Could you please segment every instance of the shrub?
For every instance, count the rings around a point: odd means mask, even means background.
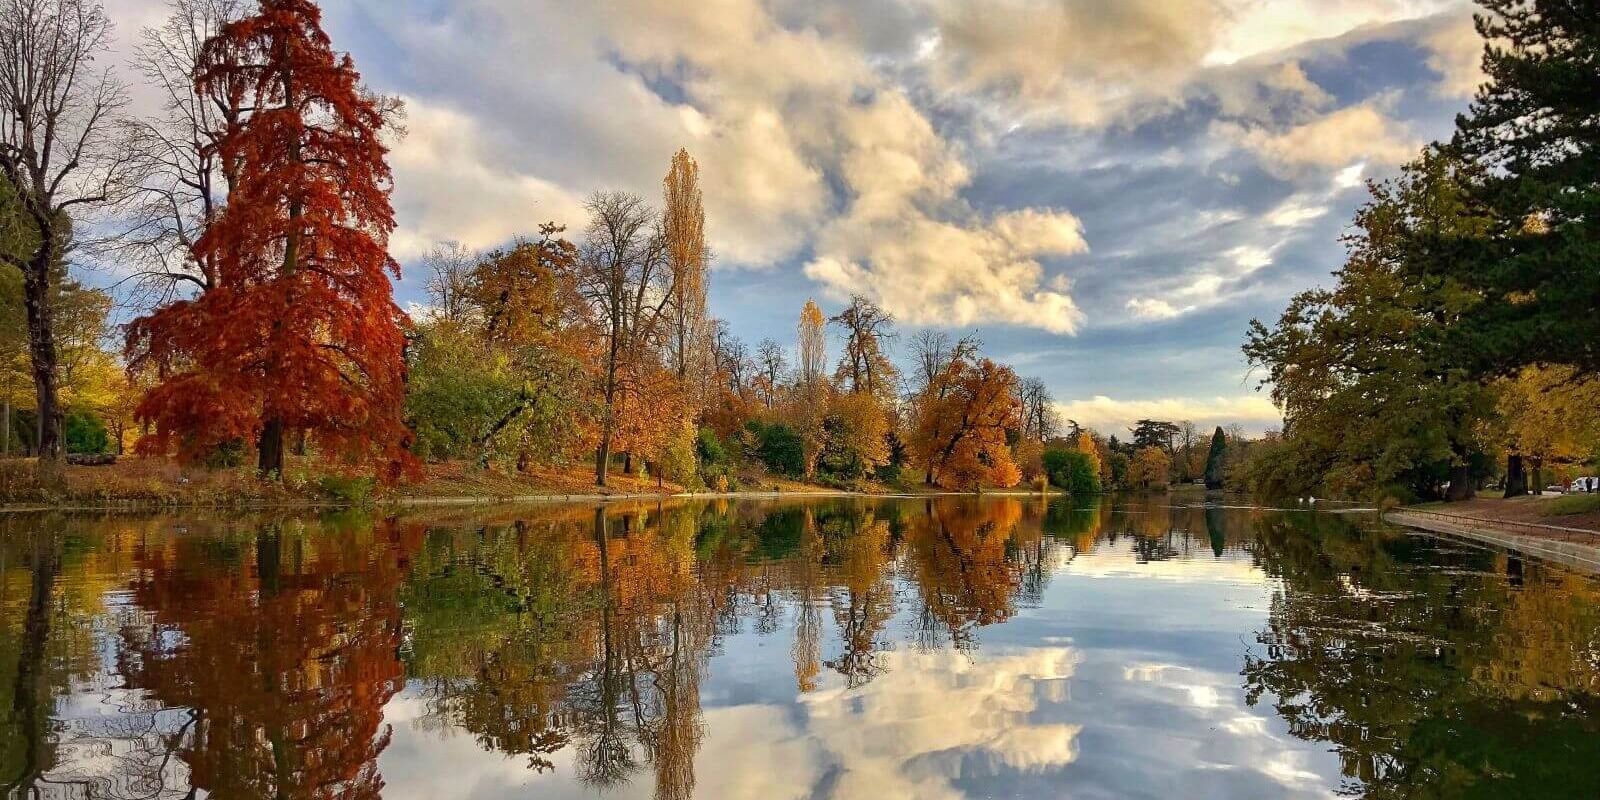
[[[99,454],[108,452],[109,435],[104,422],[92,414],[74,410],[67,414],[65,420],[65,435],[67,452],[74,454]]]
[[[1099,491],[1098,472],[1088,455],[1075,449],[1054,448],[1046,450],[1042,457],[1042,462],[1046,475],[1052,484],[1071,494],[1091,494]]]
[[[805,474],[805,458],[803,441],[798,433],[786,425],[780,424],[765,425],[752,421],[749,425],[757,437],[757,445],[756,456],[770,472],[790,477],[799,477]]]
[[[696,450],[697,446],[694,427],[686,424],[670,437],[660,452],[657,466],[663,477],[681,485],[687,491],[698,491],[704,488],[697,466]]]
[[[375,482],[369,477],[334,475],[325,475],[318,480],[318,488],[323,496],[334,501],[352,504],[362,504],[371,500]]]
[[[204,467],[211,470],[237,468],[244,463],[246,451],[245,442],[241,439],[233,439],[215,446],[207,452],[201,462]]]
[[[698,480],[705,486],[716,488],[720,492],[725,492],[732,481],[734,466],[732,454],[713,429],[707,427],[703,427],[698,430],[695,440],[695,451],[698,463]]]

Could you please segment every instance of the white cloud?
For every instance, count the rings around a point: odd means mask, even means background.
[[[1174,318],[1192,309],[1192,307],[1177,308],[1167,301],[1154,298],[1134,297],[1127,301],[1125,308],[1137,318],[1141,319],[1158,320]]]
[[[582,199],[550,182],[497,165],[495,157],[481,148],[485,138],[475,119],[460,112],[408,98],[408,136],[397,145],[389,157],[397,185],[408,189],[396,192],[397,229],[391,239],[391,251],[401,260],[417,257],[438,241],[455,240],[472,249],[496,246],[516,236],[534,233],[541,222],[554,221],[570,224],[582,219]]]
[[[1102,395],[1057,404],[1057,409],[1065,418],[1077,421],[1080,425],[1104,432],[1120,434],[1140,419],[1189,420],[1205,427],[1237,423],[1257,431],[1281,425],[1281,412],[1263,395],[1253,393],[1230,397],[1170,397],[1136,400],[1118,400]]]
[[[1038,257],[1070,255],[1086,249],[1079,222],[1069,214],[1028,209],[964,223],[937,221],[915,212],[888,219],[866,220],[853,216],[845,218],[823,233],[818,256],[805,266],[805,274],[832,290],[839,298],[856,291],[873,297],[907,323],[963,327],[985,322],[1007,323],[1062,334],[1074,334],[1085,319],[1067,289],[1069,285],[1061,275],[1048,280]]]
[[[1481,68],[1485,42],[1478,34],[1470,17],[1462,15],[1449,18],[1446,22],[1423,36],[1422,42],[1429,51],[1428,66],[1441,75],[1437,90],[1443,96],[1460,98],[1473,96],[1478,86],[1487,79]]]
[[[1420,139],[1408,131],[1402,123],[1390,118],[1380,108],[1380,103],[1370,101],[1333,111],[1309,122],[1280,131],[1274,131],[1261,127],[1246,127],[1236,123],[1221,122],[1213,126],[1216,132],[1258,155],[1269,169],[1285,177],[1299,176],[1309,171],[1338,170],[1362,161],[1398,165],[1414,158],[1421,146]]]
[[[951,650],[932,652],[890,651],[881,654],[888,669],[869,684],[851,690],[838,685],[800,696],[810,737],[831,762],[838,764],[838,777],[830,797],[926,798],[930,800],[955,800],[965,796],[957,785],[959,766],[944,760],[977,755],[1022,772],[1069,765],[1076,760],[1079,726],[1037,720],[1036,711],[1065,699],[1059,692],[1081,658],[1071,647],[1041,647],[1017,650],[986,649],[979,659]]]
[[[1005,106],[1013,123],[1033,120],[1062,121],[1084,126],[1101,126],[1128,112],[1136,104],[1156,99],[1175,100],[1201,60],[1220,21],[1216,4],[1210,0],[1125,0],[1111,5],[1095,0],[1005,0],[976,4],[953,0],[939,0],[931,5],[937,35],[930,54],[933,83],[947,93],[980,95]]]
[[[1082,225],[1068,211],[1050,208],[975,212],[959,196],[972,177],[959,148],[938,132],[901,86],[882,73],[849,38],[781,24],[771,8],[754,0],[688,4],[624,0],[538,11],[508,0],[473,0],[443,23],[395,22],[395,35],[451,53],[450,80],[476,80],[499,101],[468,118],[446,120],[460,130],[450,137],[433,137],[435,106],[423,97],[419,142],[404,144],[400,203],[407,226],[397,245],[414,251],[434,237],[474,242],[531,228],[535,221],[511,210],[536,196],[555,207],[598,188],[627,188],[653,197],[671,152],[682,143],[701,162],[709,232],[721,265],[775,265],[809,250],[805,273],[835,295],[866,293],[906,320],[968,325],[1007,323],[1071,334],[1083,319],[1061,275],[1052,275],[1039,260],[1083,251]],[[544,74],[509,81],[508,53],[540,52],[551,63],[584,64],[571,87]],[[559,33],[523,20],[562,19]],[[464,50],[454,38],[493,38]],[[483,142],[495,158],[457,141]],[[559,141],[541,139],[548,122]],[[673,87],[655,92],[652,81]]]
[[[1314,202],[1301,195],[1294,195],[1266,215],[1267,222],[1272,226],[1284,228],[1293,228],[1300,227],[1326,216],[1331,209],[1326,205]]]
[[[1231,21],[1204,60],[1207,64],[1229,64],[1294,47],[1311,41],[1336,37],[1361,28],[1424,17],[1464,5],[1460,0],[1229,0],[1226,12]]]

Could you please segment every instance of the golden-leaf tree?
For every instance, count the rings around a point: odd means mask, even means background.
[[[1007,431],[1019,427],[1021,410],[1016,390],[1018,380],[1014,371],[987,358],[978,358],[971,349],[957,348],[941,373],[916,400],[909,449],[926,468],[925,481],[932,485],[961,488],[978,488],[984,485],[1012,486],[1022,477],[1007,444]]]
[[[706,299],[709,252],[705,238],[705,217],[699,181],[699,166],[686,150],[681,149],[674,155],[663,185],[662,231],[666,241],[666,256],[673,279],[669,325],[672,365],[680,378],[688,380],[691,370],[707,370],[709,335]]]

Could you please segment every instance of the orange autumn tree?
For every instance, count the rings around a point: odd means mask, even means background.
[[[200,296],[165,307],[131,325],[128,347],[136,365],[153,365],[163,378],[138,407],[137,418],[155,429],[140,445],[147,452],[177,452],[190,461],[229,441],[255,440],[261,472],[281,476],[286,432],[307,432],[326,457],[381,466],[384,478],[393,480],[410,461],[403,419],[405,316],[394,302],[389,277],[400,273],[386,246],[394,224],[382,101],[365,92],[350,56],[335,53],[320,25],[321,10],[311,0],[262,0],[256,13],[228,24],[202,48],[197,84],[203,95],[215,89],[248,94],[251,113],[228,125],[217,145],[224,160],[237,165],[238,175],[224,209],[195,244],[197,260],[217,266],[218,285]]]
[[[1022,477],[1007,444],[1007,433],[1020,425],[1020,407],[1016,391],[1018,377],[1010,368],[976,356],[974,347],[957,347],[939,374],[914,401],[914,422],[908,447],[925,467],[928,484],[969,489],[989,485],[1010,487]]]

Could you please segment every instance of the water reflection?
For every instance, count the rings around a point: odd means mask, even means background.
[[[1486,551],[1378,528],[1366,517],[1116,501],[997,500],[658,503],[494,511],[438,511],[387,517],[0,518],[0,796],[306,798],[499,796],[742,797],[1197,796],[1596,797],[1600,784],[1600,593],[1595,580]]]
[[[1600,797],[1600,612],[1595,581],[1478,550],[1447,547],[1434,540],[1379,537],[1311,514],[1263,519],[1257,536],[1259,564],[1281,580],[1268,623],[1243,668],[1249,703],[1269,702],[1297,737],[1326,742],[1336,750],[1347,788],[1369,797],[1503,797],[1506,784],[1525,797]]]

